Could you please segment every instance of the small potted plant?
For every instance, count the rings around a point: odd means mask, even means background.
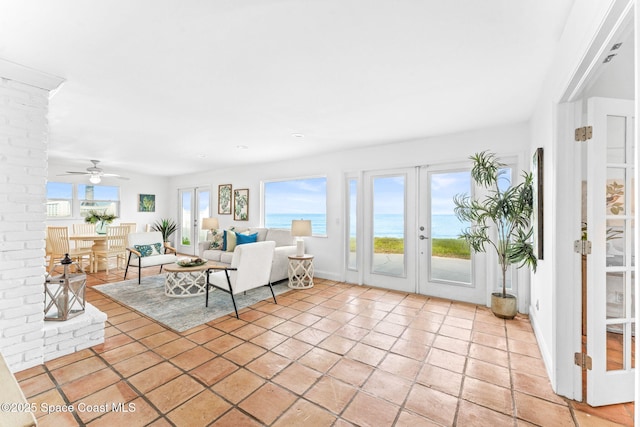
[[[171,219],[162,219],[155,222],[152,226],[152,231],[160,231],[162,234],[164,243],[169,243],[171,235],[177,230],[177,226],[176,222]]]
[[[96,228],[96,233],[101,234],[106,234],[107,230],[107,225],[112,223],[115,219],[119,218],[117,216],[111,213],[108,213],[106,209],[102,212],[93,209],[88,211],[87,215],[85,217],[85,222],[88,223],[95,224]]]
[[[523,172],[523,182],[502,189],[498,182],[506,170],[506,165],[497,160],[495,154],[485,151],[470,157],[473,162],[471,177],[477,185],[486,189],[487,194],[479,199],[472,198],[467,194],[459,194],[454,197],[455,213],[459,220],[470,223],[470,227],[463,231],[460,235],[475,252],[485,252],[492,247],[497,255],[502,275],[502,291],[492,293],[491,307],[495,316],[503,318],[514,318],[517,312],[517,298],[506,291],[506,274],[510,265],[517,264],[517,268],[527,265],[535,272],[538,260],[534,254],[531,238],[533,233],[531,222],[533,211],[533,174]]]

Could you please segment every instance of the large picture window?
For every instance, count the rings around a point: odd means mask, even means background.
[[[47,201],[46,206],[46,212],[47,218],[68,218],[72,216],[73,200],[73,186],[71,183],[53,182],[48,182],[46,186]]]
[[[80,216],[84,218],[90,210],[97,210],[103,212],[110,213],[119,216],[119,187],[115,186],[87,185],[85,184],[78,184],[78,199],[80,203]]]
[[[313,236],[327,236],[326,221],[326,177],[318,177],[283,181],[272,181],[264,183],[264,226],[270,228],[290,228],[292,219],[302,219],[311,220]]]

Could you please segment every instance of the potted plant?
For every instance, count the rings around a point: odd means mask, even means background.
[[[93,209],[88,211],[87,215],[85,217],[85,222],[88,223],[95,224],[96,228],[96,233],[101,234],[106,234],[107,229],[107,225],[112,223],[115,219],[119,218],[117,216],[111,213],[108,213],[106,209],[102,212]]]
[[[172,234],[177,230],[177,226],[176,222],[171,219],[162,219],[155,222],[152,226],[152,231],[160,231],[162,234],[164,243],[168,243]]]
[[[531,219],[533,212],[533,174],[523,172],[523,182],[507,187],[500,185],[500,181],[506,170],[506,165],[498,161],[493,153],[484,151],[469,157],[473,162],[471,177],[478,186],[486,189],[487,194],[479,198],[472,198],[467,194],[459,194],[454,197],[455,213],[459,220],[470,223],[470,227],[460,234],[474,252],[485,252],[492,247],[497,255],[502,275],[502,291],[492,293],[491,309],[497,317],[512,319],[517,314],[517,298],[506,291],[506,274],[510,265],[517,264],[517,269],[527,265],[535,272],[537,263],[531,240],[533,229],[531,225]]]

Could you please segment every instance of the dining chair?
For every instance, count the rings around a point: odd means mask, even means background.
[[[237,319],[239,317],[235,300],[234,295],[255,288],[265,286],[269,286],[275,304],[277,301],[270,281],[270,277],[275,248],[275,241],[262,241],[264,242],[249,243],[236,246],[230,267],[214,267],[208,271],[207,278],[206,295],[205,306],[208,307],[209,291],[210,286],[216,288],[230,294]]]
[[[93,250],[93,263],[92,270],[97,271],[99,262],[104,261],[105,265],[106,273],[109,274],[109,258],[116,258],[116,268],[121,268],[125,261],[126,257],[127,237],[129,233],[129,226],[113,226],[109,225],[107,229],[106,245],[104,250]]]
[[[127,222],[128,223],[122,222],[118,225],[123,226],[125,226],[129,227],[129,233],[135,233],[137,230],[137,223],[133,223]]]
[[[92,252],[91,248],[70,248],[69,229],[65,226],[49,226],[47,229],[47,238],[50,250],[49,273],[52,274],[54,267],[55,261],[64,258],[65,254],[69,254],[69,257],[74,260],[82,267],[82,260],[87,256],[90,268],[91,270]]]
[[[72,225],[73,235],[91,235],[96,234],[95,228],[95,224],[89,223],[76,223]],[[89,248],[90,250],[93,245],[93,241],[76,240],[74,242],[76,249],[84,249]]]

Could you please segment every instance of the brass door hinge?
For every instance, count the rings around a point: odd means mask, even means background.
[[[592,368],[592,358],[586,354],[584,353],[575,353],[574,356],[574,363],[578,366],[579,366],[584,370],[591,370]]]
[[[592,138],[592,126],[586,126],[579,128],[575,129],[575,141],[582,142],[589,140]]]
[[[591,254],[592,243],[590,241],[586,240],[575,240],[574,243],[574,252],[578,253],[582,255],[586,255]]]

